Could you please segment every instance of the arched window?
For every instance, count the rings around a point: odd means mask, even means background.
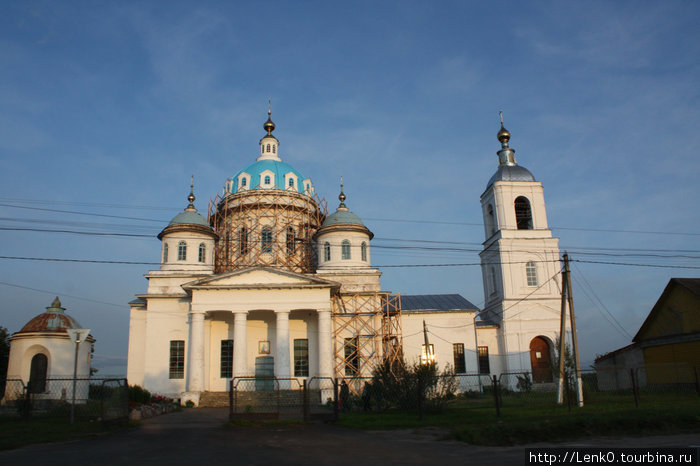
[[[289,227],[287,230],[286,241],[286,245],[287,253],[292,255],[295,251],[295,233],[293,228]]]
[[[520,196],[514,201],[516,219],[517,229],[522,230],[526,230],[533,229],[531,209],[530,203],[528,199],[524,196]]]
[[[261,252],[266,253],[272,253],[272,245],[273,241],[272,236],[272,231],[269,227],[265,227],[262,229],[261,240]]]
[[[307,182],[306,187],[306,191],[309,191],[310,187],[310,186]]]
[[[186,259],[187,253],[187,249],[186,242],[181,240],[178,244],[178,255],[177,260],[180,261],[185,261]]]
[[[326,262],[331,260],[331,250],[329,242],[325,242],[324,245],[324,261],[326,261]]]
[[[162,262],[165,263],[168,261],[168,245],[169,244],[165,243],[163,245],[163,253]]]
[[[267,146],[266,150],[268,153],[271,152],[271,145],[269,144],[267,144]]]
[[[29,393],[42,393],[46,391],[46,385],[48,362],[46,355],[40,353],[33,356],[30,365]]]
[[[288,186],[293,188],[294,186],[294,180],[293,178],[289,178],[288,182]]]
[[[248,250],[248,235],[247,231],[245,227],[241,227],[239,231],[239,249],[240,255],[244,255],[247,254]]]
[[[246,187],[247,185],[247,180],[246,178],[242,178],[241,181],[241,187]]]
[[[347,260],[351,259],[351,245],[349,240],[343,240],[341,244],[341,257],[343,260]]]
[[[200,263],[204,263],[206,258],[206,247],[204,243],[200,243],[198,253],[198,259]]]
[[[526,264],[526,268],[527,286],[538,286],[537,273],[536,266],[534,262],[531,261]]]
[[[269,185],[271,182],[271,177],[268,175],[264,177],[264,184]]]
[[[367,261],[367,244],[366,242],[362,242],[361,245],[361,255],[362,261]]]
[[[495,219],[493,210],[493,206],[490,204],[488,204],[487,209],[487,229],[492,236],[495,232],[496,230],[495,223]]]
[[[273,154],[276,153],[276,146],[274,145],[273,144],[272,149]]]

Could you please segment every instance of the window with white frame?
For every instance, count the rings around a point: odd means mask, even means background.
[[[184,379],[184,372],[185,344],[184,340],[172,340],[170,343],[169,377],[171,379]]]
[[[206,260],[206,247],[204,243],[200,243],[198,251],[198,259],[200,263],[204,263]]]
[[[168,245],[169,244],[165,243],[163,245],[163,253],[162,262],[165,263],[168,261]]]
[[[532,287],[538,285],[536,265],[534,262],[531,261],[526,264],[527,285]]]
[[[177,260],[180,261],[186,261],[187,253],[187,246],[185,241],[180,241],[178,244],[178,255]]]
[[[323,247],[324,249],[324,261],[326,261],[326,262],[331,260],[331,249],[330,244],[329,242],[325,242]]]
[[[367,261],[367,244],[366,242],[362,242],[361,245],[361,257],[362,261]]]
[[[347,260],[351,259],[351,244],[349,240],[343,240],[341,244],[341,257],[343,260]]]

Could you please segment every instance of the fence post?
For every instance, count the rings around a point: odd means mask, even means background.
[[[333,409],[334,421],[338,421],[338,410],[339,412],[338,405],[338,383],[337,378],[333,378]]]
[[[302,391],[303,401],[303,419],[306,423],[310,421],[310,416],[309,395],[307,381],[308,380],[304,379],[302,388],[303,392]]]
[[[635,370],[634,369],[630,369],[631,382],[632,386],[633,395],[635,404],[635,406],[637,409],[639,405],[638,392],[637,387]]]
[[[494,374],[492,377],[492,382],[494,397],[495,405],[496,409],[497,417],[500,417],[499,395],[499,383],[497,378]]]
[[[234,391],[233,393],[234,385],[234,379],[232,378],[229,383],[229,420],[233,420],[234,408]]]

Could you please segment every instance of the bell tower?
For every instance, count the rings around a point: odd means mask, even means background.
[[[558,238],[554,238],[548,226],[542,183],[536,180],[530,171],[516,162],[514,150],[509,145],[511,133],[504,127],[501,113],[501,127],[497,134],[502,149],[497,152],[499,164],[496,173],[491,177],[481,198],[485,232],[485,240],[480,254],[485,302],[480,318],[499,325],[499,353],[502,357],[502,371],[526,371],[531,373],[535,383],[551,382],[552,375],[548,363],[554,355],[554,343],[559,331],[560,299],[559,255]],[[535,375],[537,364],[541,372]]]

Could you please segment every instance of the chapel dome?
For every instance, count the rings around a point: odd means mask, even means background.
[[[195,197],[193,193],[193,184],[191,184],[191,190],[188,198],[189,204],[184,210],[175,216],[163,230],[159,233],[158,238],[162,239],[164,235],[174,232],[189,231],[195,231],[216,236],[208,222],[202,215],[200,215],[194,205]]]
[[[365,226],[359,216],[348,210],[338,210],[327,217],[323,223],[322,227],[338,224],[351,224]]]
[[[25,324],[17,334],[39,332],[59,332],[66,333],[66,329],[73,329],[82,328],[80,324],[72,317],[65,313],[65,308],[61,307],[61,302],[57,296],[50,307],[46,307],[47,311],[38,315]]]
[[[209,227],[209,225],[205,218],[195,211],[196,212],[188,211],[183,211],[175,216],[169,223],[169,225],[199,225]]]
[[[359,216],[349,210],[345,204],[346,196],[343,191],[342,183],[341,185],[341,191],[338,197],[340,204],[335,212],[327,216],[316,234],[319,235],[332,231],[341,231],[350,230],[361,231],[367,233],[371,239],[374,235],[364,224]]]

